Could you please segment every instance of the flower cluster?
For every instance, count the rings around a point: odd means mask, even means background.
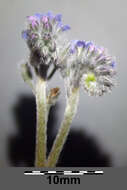
[[[71,44],[70,49],[70,54],[69,58],[65,67],[61,67],[61,71],[62,75],[65,80],[67,89],[67,93],[69,94],[73,88],[77,88],[81,85],[83,86],[85,91],[87,91],[89,95],[100,96],[107,92],[110,92],[115,83],[114,77],[116,73],[115,68],[116,63],[114,58],[109,55],[107,51],[107,50],[102,47],[99,47],[95,45],[91,42],[82,41],[78,40],[74,40]]]
[[[22,32],[22,36],[25,41],[26,41],[28,46],[30,50],[29,63],[35,68],[36,72],[44,78],[46,78],[47,71],[50,65],[54,65],[56,67],[62,59],[61,60],[61,56],[66,55],[66,49],[68,49],[68,42],[64,36],[65,32],[69,30],[71,28],[67,25],[62,24],[62,15],[60,14],[54,15],[50,12],[46,13],[48,14],[36,14],[33,16],[28,16],[27,19],[27,24],[26,29]]]
[[[36,14],[33,16],[27,16],[27,25],[26,29],[22,32],[22,36],[25,40],[30,50],[30,55],[28,61],[29,64],[33,66],[37,74],[38,75],[47,80],[51,78],[56,70],[59,69],[65,81],[65,85],[67,92],[68,97],[73,88],[79,88],[81,84],[86,92],[90,95],[100,96],[107,92],[110,92],[112,88],[115,84],[114,75],[116,74],[115,67],[116,63],[114,58],[108,54],[107,50],[102,47],[96,46],[93,42],[89,42],[81,40],[74,40],[69,42],[65,35],[70,28],[69,26],[62,23],[62,14],[53,15],[50,11],[46,14]],[[50,66],[54,66],[52,71],[48,76],[48,70]]]

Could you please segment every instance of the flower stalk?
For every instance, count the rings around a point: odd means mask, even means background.
[[[35,166],[38,167],[44,167],[46,162],[46,143],[47,139],[46,132],[46,125],[47,115],[46,94],[46,80],[45,82],[42,78],[38,78],[38,80],[36,86],[36,90],[35,94],[36,98],[37,114],[37,120],[36,137],[36,144],[35,161]]]
[[[67,99],[67,103],[66,107],[63,121],[58,133],[55,140],[51,151],[48,158],[46,166],[49,167],[55,167],[57,162],[59,158],[59,156],[62,150],[68,135],[69,134],[70,126],[74,117],[76,113],[78,104],[79,96],[79,88],[74,88],[71,94]]]

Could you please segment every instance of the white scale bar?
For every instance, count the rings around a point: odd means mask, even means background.
[[[31,171],[34,173],[40,173],[40,171]]]
[[[62,171],[65,173],[71,173],[73,171]]]
[[[72,173],[72,171],[63,171],[63,175],[77,175],[90,174],[90,173],[93,174],[102,174],[105,172],[97,170],[95,171],[80,171],[76,173]],[[45,172],[43,173],[42,173],[39,171],[33,171],[29,173],[27,173],[27,172],[23,174],[28,175],[45,175]],[[55,171],[49,171],[47,172],[46,173],[50,175],[50,173],[53,174],[59,174],[59,172]]]
[[[65,173],[64,171],[64,175],[83,175],[83,173]]]
[[[57,171],[48,171],[48,173],[57,173]]]
[[[44,173],[39,173],[33,172],[35,173],[23,173],[26,175],[44,175]]]
[[[99,173],[103,174],[105,172],[101,171],[95,171],[95,173]]]
[[[79,171],[79,172],[84,174],[85,173],[89,173],[86,171]]]

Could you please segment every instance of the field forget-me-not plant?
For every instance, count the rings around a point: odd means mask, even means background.
[[[84,91],[88,93],[88,95],[93,96],[101,96],[106,93],[112,91],[112,87],[116,85],[115,77],[116,71],[116,65],[115,58],[109,55],[107,50],[105,48],[97,46],[91,41],[77,40],[68,41],[67,34],[68,30],[70,30],[70,26],[62,23],[62,15],[60,14],[55,15],[50,12],[44,14],[36,14],[32,16],[28,16],[27,19],[26,28],[22,32],[22,37],[26,42],[29,49],[29,55],[26,62],[21,65],[21,73],[24,80],[31,88],[36,98],[37,125],[36,132],[36,141],[35,164],[36,167],[55,167],[59,158],[62,149],[66,140],[73,119],[76,113],[79,99],[79,91],[80,87],[83,87]],[[57,70],[59,71],[64,81],[65,86],[66,100],[66,106],[65,110],[64,117],[59,130],[48,157],[46,157],[47,142],[46,125],[47,127],[48,116],[51,106],[55,104],[59,96],[60,92],[60,88],[56,87],[51,89],[47,89],[47,85],[48,81],[52,79]]]

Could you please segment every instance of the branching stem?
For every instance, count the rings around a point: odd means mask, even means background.
[[[48,158],[46,166],[49,167],[55,167],[57,162],[59,158],[59,156],[63,147],[69,132],[70,128],[70,126],[75,115],[77,110],[77,108],[79,97],[79,89],[73,89],[73,90],[70,96],[68,97],[63,121],[60,128],[55,140],[51,151]]]

